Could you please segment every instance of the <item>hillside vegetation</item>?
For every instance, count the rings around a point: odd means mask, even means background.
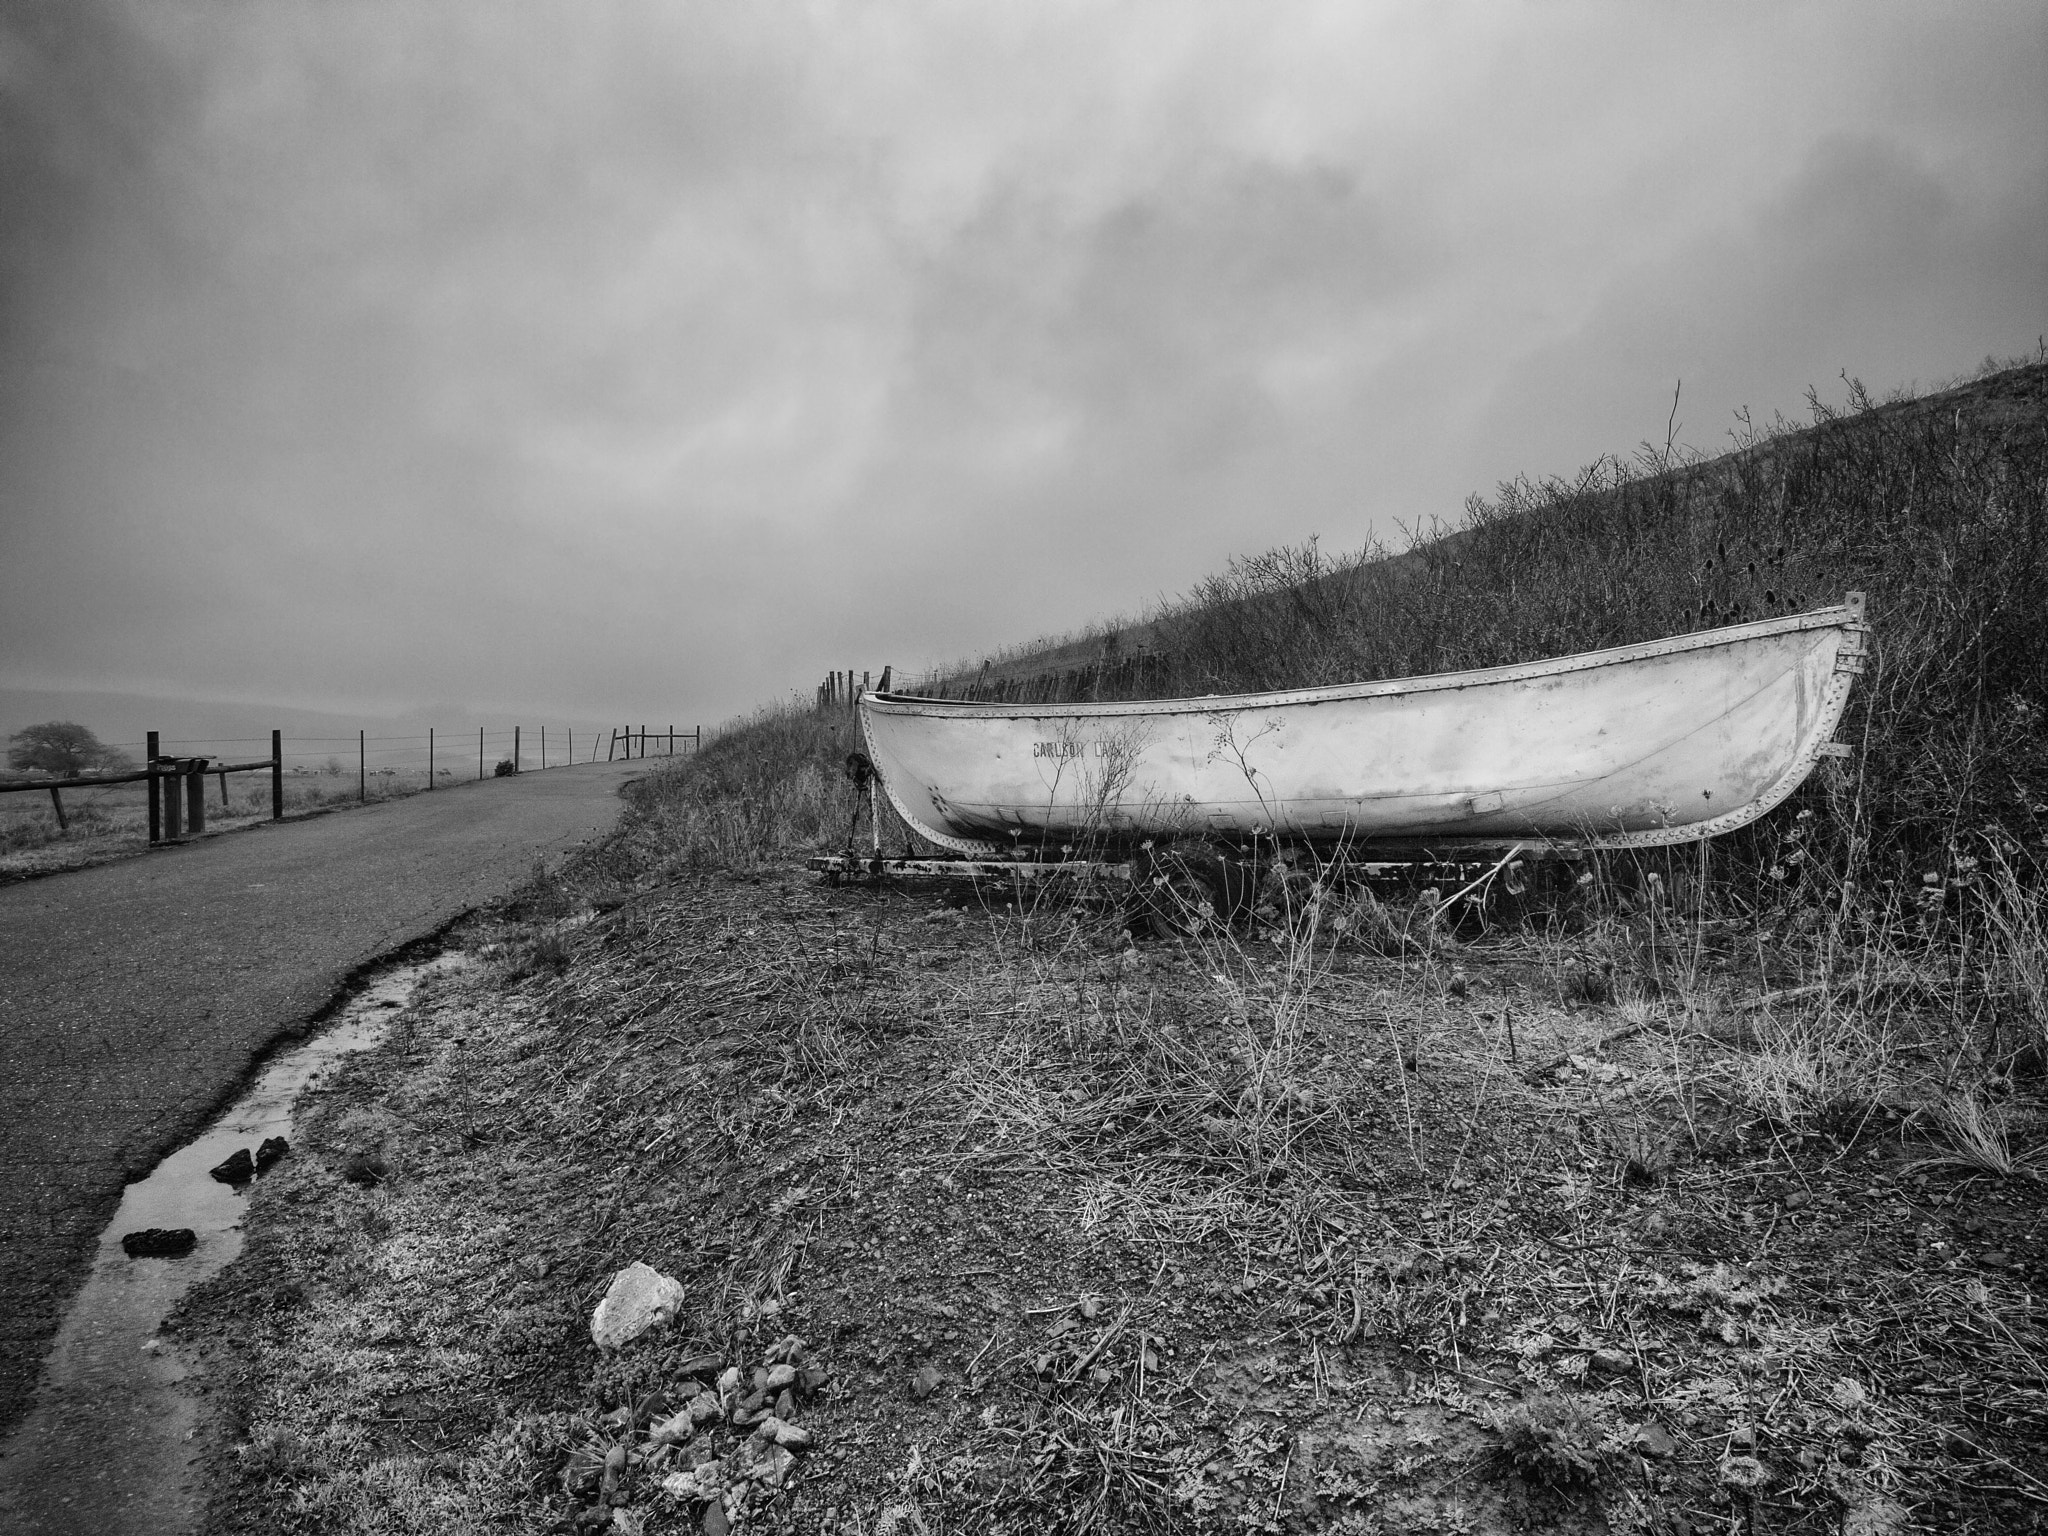
[[[1823,606],[1855,588],[1870,594],[1874,657],[1843,728],[1862,760],[1853,824],[1830,820],[1829,837],[1874,852],[1889,878],[1944,865],[1958,840],[1991,829],[2033,843],[2048,805],[2048,415],[2048,364],[2035,361],[1926,398],[1877,403],[1856,383],[1841,410],[1810,398],[1811,424],[1749,429],[1726,456],[1682,463],[1669,448],[1598,461],[1572,477],[1510,482],[1396,556],[1375,545],[1332,558],[1312,542],[1239,559],[1140,625],[935,681],[942,694],[1037,701],[1174,696],[1320,685],[1518,663]],[[1768,823],[1735,843],[1757,855],[1773,836]]]

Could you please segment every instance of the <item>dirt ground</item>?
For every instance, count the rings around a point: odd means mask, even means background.
[[[477,964],[433,986],[328,1090],[295,1152],[256,1187],[245,1256],[190,1301],[172,1331],[205,1362],[220,1432],[208,1530],[227,1532],[1141,1531],[1985,1532],[2048,1529],[2048,1245],[2038,1178],[1990,1173],[1899,1095],[1832,1090],[1798,1052],[1798,1002],[1738,1007],[1738,959],[1697,955],[1685,994],[1619,985],[1584,949],[1510,933],[1388,944],[1360,927],[1134,939],[1114,913],[1047,897],[836,888],[795,867],[612,891],[558,880],[460,935]],[[602,1353],[588,1323],[614,1272],[639,1260],[682,1284],[675,1322]],[[2012,1083],[1998,1126],[2021,1162],[2044,1145],[2038,1081]],[[1913,1059],[1910,998],[1889,1026]]]

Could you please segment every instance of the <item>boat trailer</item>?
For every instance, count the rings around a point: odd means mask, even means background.
[[[879,885],[892,882],[952,881],[1028,884],[1067,881],[1083,885],[1129,885],[1138,859],[1044,858],[1021,854],[1013,858],[845,852],[810,857],[807,868],[824,876],[831,885]],[[1404,857],[1334,859],[1329,866],[1341,882],[1353,884],[1402,884],[1447,887],[1454,891],[1445,904],[1482,890],[1519,861],[1525,865],[1583,859],[1583,850],[1539,844],[1513,846],[1491,857],[1456,857],[1419,853]],[[1291,860],[1272,861],[1269,856],[1255,862],[1300,868]],[[1519,888],[1522,880],[1510,877],[1510,887]]]

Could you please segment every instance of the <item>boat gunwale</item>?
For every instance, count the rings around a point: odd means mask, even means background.
[[[1870,631],[1859,603],[1852,601],[1802,613],[1508,666],[1297,689],[1138,700],[1038,704],[942,699],[900,692],[871,692],[860,695],[860,707],[893,714],[968,719],[1198,714],[1205,715],[1249,709],[1275,708],[1427,693],[1547,678],[1812,630],[1838,628],[1860,635]]]

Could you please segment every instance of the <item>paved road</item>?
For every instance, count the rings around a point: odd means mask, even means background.
[[[621,784],[653,764],[586,764],[471,784],[374,806],[236,832],[89,869],[0,888],[0,1296],[0,1435],[23,1416],[61,1312],[87,1273],[98,1233],[117,1205],[121,1187],[191,1135],[232,1096],[264,1049],[318,1012],[355,969],[523,883],[537,855],[551,862],[615,822]]]

